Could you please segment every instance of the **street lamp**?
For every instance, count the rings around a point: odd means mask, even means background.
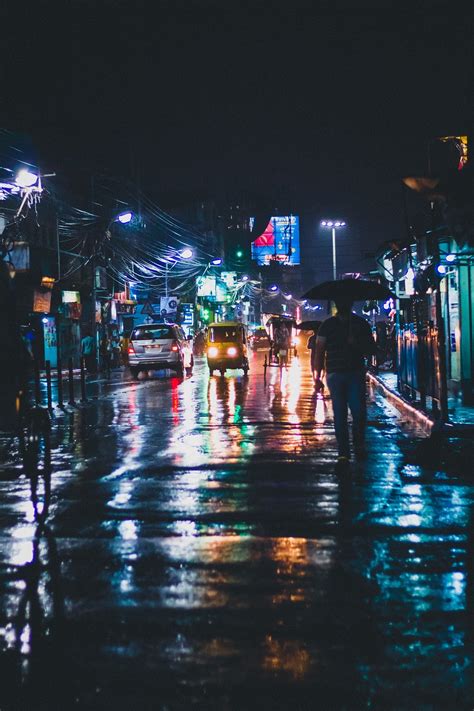
[[[118,215],[115,220],[119,222],[122,224],[127,224],[131,221],[133,216],[132,212],[128,211]]]
[[[15,181],[16,185],[22,188],[26,188],[31,187],[36,183],[38,179],[38,175],[37,175],[26,169],[21,169],[16,176]]]
[[[93,245],[92,249],[92,253],[90,257],[90,261],[92,273],[92,288],[91,292],[92,308],[91,333],[94,342],[95,350],[95,367],[97,370],[98,364],[98,353],[99,349],[97,341],[98,339],[98,332],[96,316],[97,304],[97,278],[96,245]],[[110,230],[113,224],[118,222],[124,225],[130,223],[133,218],[133,214],[130,210],[116,215],[112,216],[107,225],[105,232],[105,237],[110,240],[111,234]]]
[[[333,276],[333,280],[337,280],[336,257],[336,230],[345,227],[346,223],[343,221],[323,220],[321,223],[322,227],[332,230],[332,254]]]
[[[222,258],[216,258],[212,260],[211,259],[210,266],[220,266],[224,263],[223,262]]]
[[[180,259],[187,260],[191,259],[194,255],[193,249],[186,247],[173,255],[165,257],[165,296],[168,297],[168,278],[169,262],[172,261],[171,268],[177,264]]]

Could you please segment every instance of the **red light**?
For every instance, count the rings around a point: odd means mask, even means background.
[[[134,349],[132,345],[131,344],[128,348],[128,352],[129,354],[133,354],[135,353]]]
[[[174,352],[177,352],[179,349],[177,344],[175,343],[171,346],[171,350]]]

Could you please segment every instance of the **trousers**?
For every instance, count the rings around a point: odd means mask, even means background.
[[[332,401],[335,431],[336,438],[340,455],[349,457],[350,451],[348,420],[348,408],[352,416],[353,444],[355,448],[364,447],[366,423],[366,393],[365,370],[354,370],[329,373],[326,378]]]

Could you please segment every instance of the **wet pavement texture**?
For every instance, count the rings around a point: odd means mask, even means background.
[[[235,371],[210,378],[203,359],[197,359],[193,376],[183,380],[163,373],[134,383],[126,374],[115,375],[111,382],[91,382],[89,404],[54,416],[51,497],[46,527],[37,528],[29,481],[17,466],[3,467],[0,478],[0,652],[0,709],[33,711],[79,709],[418,709],[470,709],[474,707],[472,686],[474,486],[468,472],[451,473],[408,460],[404,449],[421,435],[375,392],[370,393],[367,461],[338,473],[330,401],[315,398],[307,359],[295,360],[288,370],[269,368],[264,382],[263,357],[255,355],[248,378]]]

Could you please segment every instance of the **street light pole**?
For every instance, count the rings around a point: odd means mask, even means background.
[[[332,226],[332,255],[333,277],[334,282],[337,278],[336,257],[336,228]]]
[[[92,275],[91,296],[92,305],[91,334],[94,343],[95,365],[95,370],[98,370],[100,366],[99,356],[100,344],[97,343],[99,330],[97,324],[97,275],[98,257],[101,245],[103,244],[105,238],[110,237],[110,232],[114,223],[119,223],[123,225],[129,224],[133,218],[132,212],[127,211],[114,216],[110,219],[104,232],[94,237],[90,259]]]
[[[322,227],[326,228],[331,229],[332,235],[332,257],[333,279],[335,282],[337,279],[337,274],[336,251],[336,233],[337,229],[341,228],[346,226],[346,222],[340,221],[325,220],[321,222]]]
[[[167,256],[165,259],[165,296],[168,297],[168,279],[169,261],[173,262],[170,268],[172,268],[181,260],[187,260],[191,259],[194,255],[193,249],[187,247],[177,252],[176,252],[171,256]]]

